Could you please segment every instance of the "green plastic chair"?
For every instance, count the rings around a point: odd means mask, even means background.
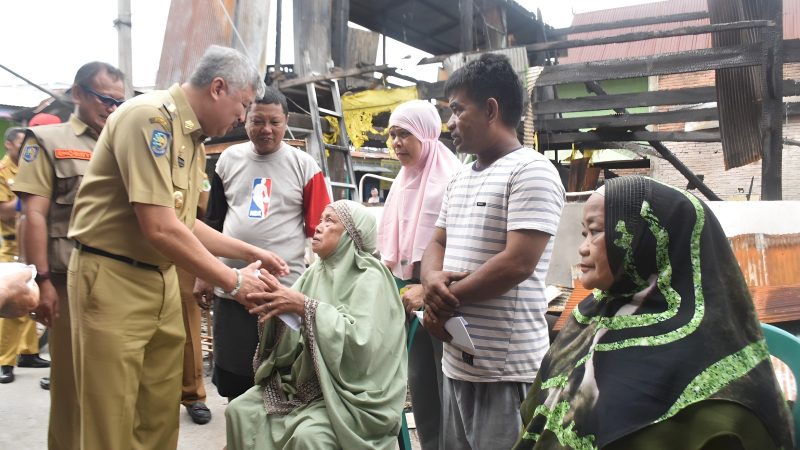
[[[792,371],[794,375],[798,394],[800,397],[800,339],[788,332],[772,325],[761,323],[762,328],[770,354],[776,357],[785,363]],[[797,399],[794,403],[792,410],[794,422],[795,436],[795,440],[800,443],[800,399]],[[796,448],[799,448],[796,443]]]
[[[401,414],[401,419],[402,421],[400,433],[398,436],[398,445],[400,450],[412,450],[412,447],[405,413],[404,410]],[[410,352],[413,343],[415,332],[420,324],[418,319],[415,316],[409,328],[407,340],[407,351]]]

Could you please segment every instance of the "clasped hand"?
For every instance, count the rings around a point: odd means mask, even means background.
[[[427,274],[423,277],[422,283],[424,291],[424,295],[425,311],[422,324],[433,336],[445,342],[449,342],[453,338],[444,328],[445,322],[453,316],[460,305],[458,298],[451,292],[450,288],[451,284],[466,277],[468,273],[463,272],[435,271]]]

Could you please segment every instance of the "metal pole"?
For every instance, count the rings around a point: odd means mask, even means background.
[[[274,63],[276,72],[280,70],[281,60],[281,52],[282,16],[282,0],[277,0],[276,15],[276,38],[275,61]]]
[[[118,30],[118,60],[119,68],[125,75],[124,85],[126,98],[132,98],[134,93],[132,83],[132,68],[131,19],[131,4],[130,0],[118,0],[118,18],[114,21],[114,25]]]

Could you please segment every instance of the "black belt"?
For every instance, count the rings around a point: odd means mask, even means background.
[[[106,251],[88,246],[77,241],[74,241],[74,245],[77,250],[109,258],[128,264],[135,267],[156,271],[160,271],[159,266],[138,261],[128,257],[111,253]]]
[[[16,238],[15,234],[10,234],[8,235],[3,235],[2,238],[3,240],[10,241],[15,241],[16,239]]]

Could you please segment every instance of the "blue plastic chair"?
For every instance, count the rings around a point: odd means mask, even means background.
[[[800,395],[800,339],[788,332],[772,325],[761,323],[762,328],[770,354],[776,357],[782,361],[791,369],[794,376],[798,395]],[[794,403],[792,410],[794,422],[796,448],[800,448],[797,444],[800,440],[800,399],[797,399]]]

